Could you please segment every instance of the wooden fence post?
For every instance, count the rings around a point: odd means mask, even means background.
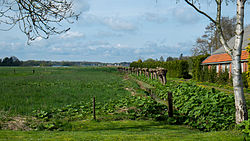
[[[173,103],[172,96],[172,92],[168,92],[168,115],[169,117],[173,117]]]
[[[93,96],[93,119],[96,120],[95,105],[95,96]]]

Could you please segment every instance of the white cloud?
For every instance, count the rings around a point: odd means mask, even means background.
[[[115,31],[133,31],[137,30],[137,26],[132,22],[124,19],[120,17],[111,17],[113,16],[107,17],[99,16],[92,14],[83,14],[82,19],[83,24],[84,24],[88,26],[99,25],[105,26]]]
[[[60,36],[60,38],[64,39],[71,38],[79,38],[84,37],[84,34],[80,32],[78,32],[69,31],[65,33]]]
[[[121,19],[121,18],[110,17],[106,17],[104,18],[103,19],[103,23],[108,26],[114,30],[125,31],[132,31],[136,30],[136,26],[129,22]]]
[[[144,19],[150,22],[159,23],[163,23],[167,21],[168,19],[166,14],[162,14],[152,13],[145,13],[143,16]]]
[[[102,38],[115,37],[122,37],[123,35],[123,34],[115,32],[109,31],[98,31],[96,35],[95,36],[95,37]]]
[[[50,49],[54,52],[61,52],[62,50],[62,48],[51,47],[53,48]]]

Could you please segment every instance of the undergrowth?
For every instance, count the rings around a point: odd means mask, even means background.
[[[159,97],[163,99],[167,99],[168,92],[173,92],[173,103],[175,108],[175,112],[176,122],[188,125],[199,129],[203,131],[224,130],[231,128],[235,126],[235,119],[234,96],[226,94],[217,90],[213,89],[204,88],[193,83],[185,82],[168,82],[165,86],[161,85],[159,81],[149,79],[143,76],[140,76],[136,78],[148,83],[152,85],[156,88],[155,92]]]

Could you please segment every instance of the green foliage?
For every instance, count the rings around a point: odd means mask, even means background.
[[[246,79],[245,78],[246,81],[248,86],[250,86],[250,42],[246,48],[247,52],[249,53],[248,58],[248,69],[246,73],[246,77],[245,75]],[[250,40],[250,38],[247,39]],[[244,80],[244,79],[243,78],[243,80]]]
[[[249,87],[248,78],[248,73],[247,72],[243,72],[242,75],[243,85],[246,89],[247,88]]]
[[[201,65],[202,61],[208,57],[208,55],[198,55],[200,56],[195,56],[191,58],[192,62],[192,78],[197,81],[203,79],[201,78],[202,72],[201,73],[203,66]]]
[[[248,135],[249,137],[250,135],[250,119],[245,121],[244,121],[238,125],[238,128],[240,128],[244,134]]]
[[[141,63],[142,63],[142,60],[140,59],[136,62]]]
[[[167,75],[168,77],[179,78],[190,78],[189,72],[189,68],[188,61],[184,60],[177,60],[173,61],[164,62],[160,61],[152,61],[138,62],[132,62],[130,65],[130,67],[141,68],[154,68],[161,67],[167,69]]]
[[[165,114],[167,107],[164,105],[158,103],[149,96],[127,96],[123,97],[120,97],[119,100],[114,99],[110,99],[110,101],[105,104],[97,102],[96,105],[96,113],[99,119],[105,120],[107,118],[107,114],[111,116],[109,118],[114,120],[129,119],[133,120],[138,119],[146,119],[163,120],[167,117]],[[67,123],[71,121],[82,120],[91,118],[93,109],[92,103],[81,102],[73,105],[68,105],[62,108],[54,109],[46,111],[38,110],[34,110],[34,116],[43,121],[42,123],[34,127],[39,130],[64,130],[65,126],[71,126]]]
[[[221,71],[218,74],[216,71],[216,66],[211,65],[209,69],[208,66],[205,66],[201,65],[203,60],[206,58],[207,58],[208,55],[202,55],[198,56],[192,57],[192,70],[193,78],[195,81],[206,82],[215,83],[223,85],[227,85],[232,86],[232,79],[230,78],[229,71],[227,68],[225,70]],[[243,74],[244,85],[247,89],[248,85],[246,80],[246,74]]]
[[[164,86],[157,82],[149,79],[140,77],[137,78],[147,82],[156,87],[155,93],[162,99],[167,99],[167,93],[172,91],[173,95],[173,101],[176,112],[175,116],[176,116],[178,122],[186,124],[204,131],[220,130],[224,130],[234,126],[235,120],[234,115],[235,111],[234,104],[234,99],[232,95],[228,95],[222,92],[218,91],[214,89],[209,89],[198,86],[192,83],[184,82],[179,83],[175,82],[169,82]]]

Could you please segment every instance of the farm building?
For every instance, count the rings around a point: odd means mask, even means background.
[[[213,52],[211,56],[207,57],[202,63],[202,65],[207,65],[209,68],[213,66],[216,66],[216,71],[218,72],[223,71],[227,68],[231,73],[231,63],[232,59],[231,59],[230,55],[227,54],[224,48],[225,47],[220,47],[220,48]],[[242,47],[241,64],[242,72],[246,72],[248,67],[247,63],[248,61],[248,57],[249,53],[247,52],[246,48],[250,42],[248,39],[249,37],[250,39],[250,26],[248,26],[244,31],[244,35]],[[234,46],[235,38],[236,37],[233,37],[227,42],[230,48],[231,48]]]

